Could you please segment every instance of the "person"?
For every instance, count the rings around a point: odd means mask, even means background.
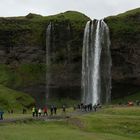
[[[92,103],[90,103],[89,106],[89,110],[92,111]]]
[[[40,107],[38,110],[39,117],[40,117],[42,113],[42,109]]]
[[[80,104],[79,105],[78,103],[77,108],[80,109]]]
[[[57,112],[57,108],[58,107],[54,106],[54,113],[56,116]]]
[[[97,111],[97,106],[96,103],[93,107],[95,112]]]
[[[52,104],[50,109],[51,115],[53,115],[54,107]]]
[[[138,100],[136,100],[136,105],[139,106],[140,105],[140,101]]]
[[[82,102],[80,105],[80,109],[82,110],[84,106],[84,104]]]
[[[64,105],[63,104],[62,109],[63,113],[67,112],[66,111],[66,106]]]
[[[27,112],[25,108],[24,107],[22,113],[25,114],[27,113],[25,112]]]
[[[128,106],[133,106],[134,104],[132,101],[128,101]]]
[[[36,106],[35,108],[35,114],[37,118],[38,116],[38,110]]]
[[[102,108],[102,107],[101,103],[98,103],[97,106],[97,108]]]
[[[32,115],[34,118],[35,114],[35,107],[33,107],[32,110]]]
[[[76,105],[74,103],[73,108],[74,112],[76,109]]]
[[[3,116],[4,112],[2,111],[0,111],[0,120],[3,120]]]
[[[87,113],[88,105],[85,104],[84,107],[84,111],[86,111]]]
[[[43,112],[44,112],[44,116],[48,116],[47,109],[47,107],[44,107]]]
[[[15,113],[14,112],[12,108],[11,110],[11,114]]]

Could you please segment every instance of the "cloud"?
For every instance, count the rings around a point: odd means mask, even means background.
[[[0,16],[17,16],[26,15],[31,12],[34,13],[45,15],[50,15],[55,14],[69,10],[74,10],[79,11],[87,15],[92,18],[96,18],[99,19],[108,16],[121,13],[122,12],[139,7],[140,7],[140,0],[1,0],[0,11]]]

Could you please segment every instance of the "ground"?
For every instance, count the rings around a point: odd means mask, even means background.
[[[3,140],[36,140],[40,139],[43,140],[76,140],[94,140],[92,139],[99,140],[139,140],[140,136],[140,107],[120,107],[108,106],[110,107],[105,107],[97,112],[95,113],[90,113],[82,115],[75,114],[75,115],[65,120],[51,121],[45,120],[47,121],[31,121],[12,123],[8,123],[6,124],[0,123],[0,139]]]

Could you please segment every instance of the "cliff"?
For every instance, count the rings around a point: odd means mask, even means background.
[[[50,69],[51,73],[51,81],[50,83],[51,95],[60,97],[64,95],[66,97],[67,95],[77,97],[78,98],[80,94],[81,64],[81,59],[82,47],[84,28],[86,23],[89,19],[88,17],[78,12],[73,11],[70,11],[56,15],[45,17],[40,15],[32,14],[31,13],[24,17],[0,18],[0,60],[1,65],[0,72],[0,83],[6,86],[32,94],[36,99],[41,96],[46,92],[46,70]],[[51,42],[51,64],[50,68],[46,67],[46,29],[51,21],[53,27],[52,31]],[[75,93],[72,95],[73,91]]]
[[[136,91],[140,90],[140,41],[140,8],[123,13],[116,16],[109,17],[105,19],[110,29],[111,44],[112,62],[112,85],[113,85],[112,89],[112,93],[113,97],[123,96],[134,93]]]
[[[82,49],[83,38],[84,28],[87,21],[90,20],[88,17],[78,12],[73,11],[70,11],[56,15],[44,17],[40,15],[32,14],[31,13],[24,17],[0,18],[0,64],[1,62],[0,71],[0,83],[11,88],[12,88],[30,93],[37,98],[45,93],[46,89],[46,70],[50,69],[49,70],[51,75],[50,88],[51,92],[51,96],[60,97],[64,97],[79,98],[80,96],[81,79]],[[112,98],[123,96],[134,93],[136,91],[140,90],[140,47],[140,8],[134,10],[115,16],[104,18],[110,29],[111,44],[112,62]],[[48,68],[46,68],[46,29],[50,22],[52,23],[51,44],[51,66]]]

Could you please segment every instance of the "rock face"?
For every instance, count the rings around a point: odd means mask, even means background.
[[[41,96],[45,93],[46,89],[46,29],[50,22],[51,22],[53,26],[52,30],[51,39],[51,67],[50,65],[51,77],[50,85],[51,93],[51,97],[60,97],[58,98],[67,97],[74,98],[78,99],[80,97],[81,81],[82,48],[84,28],[87,21],[90,20],[88,17],[78,12],[69,11],[54,16],[44,17],[40,15],[30,14],[25,17],[9,18],[0,18],[0,83],[15,89],[21,90],[31,94],[37,99],[36,95]],[[114,17],[109,17],[105,19],[110,29],[111,43],[112,63],[113,61],[112,70],[112,97],[114,98],[122,96],[133,93],[137,90],[139,90],[140,84],[140,39],[140,9],[136,9]]]
[[[117,97],[124,96],[128,94],[131,94],[135,92],[140,89],[140,8],[133,10],[117,16],[112,17],[108,17],[106,20],[110,29],[111,43],[112,63],[112,86],[113,84],[112,91],[112,97]]]
[[[5,85],[15,89],[23,91],[29,93],[35,97],[38,102],[39,94],[42,99],[46,91],[46,35],[46,29],[50,22],[51,22],[53,26],[52,30],[51,43],[51,64],[50,68],[51,74],[50,88],[51,92],[51,97],[63,97],[78,98],[80,97],[81,75],[82,45],[83,39],[84,27],[86,23],[89,19],[88,17],[78,12],[70,11],[53,16],[45,17],[39,16],[41,15],[30,14],[25,17],[13,18],[0,18],[0,56],[2,69],[0,72],[0,82]],[[2,73],[5,73],[5,76],[2,76]]]
[[[52,26],[51,32],[50,53],[51,62],[51,67],[49,68],[50,72],[50,93],[51,93],[49,97],[51,98],[54,97],[61,98],[66,97],[73,98],[77,99],[80,98],[81,82],[81,74],[82,48],[84,29],[84,27],[86,23],[89,18],[76,12],[68,12],[64,13],[68,16],[68,15],[72,14],[74,19],[69,20],[68,20],[63,17],[61,21],[57,20],[51,22]],[[74,16],[79,16],[76,18],[77,17],[74,18]],[[79,18],[81,19],[79,21],[78,17]]]

